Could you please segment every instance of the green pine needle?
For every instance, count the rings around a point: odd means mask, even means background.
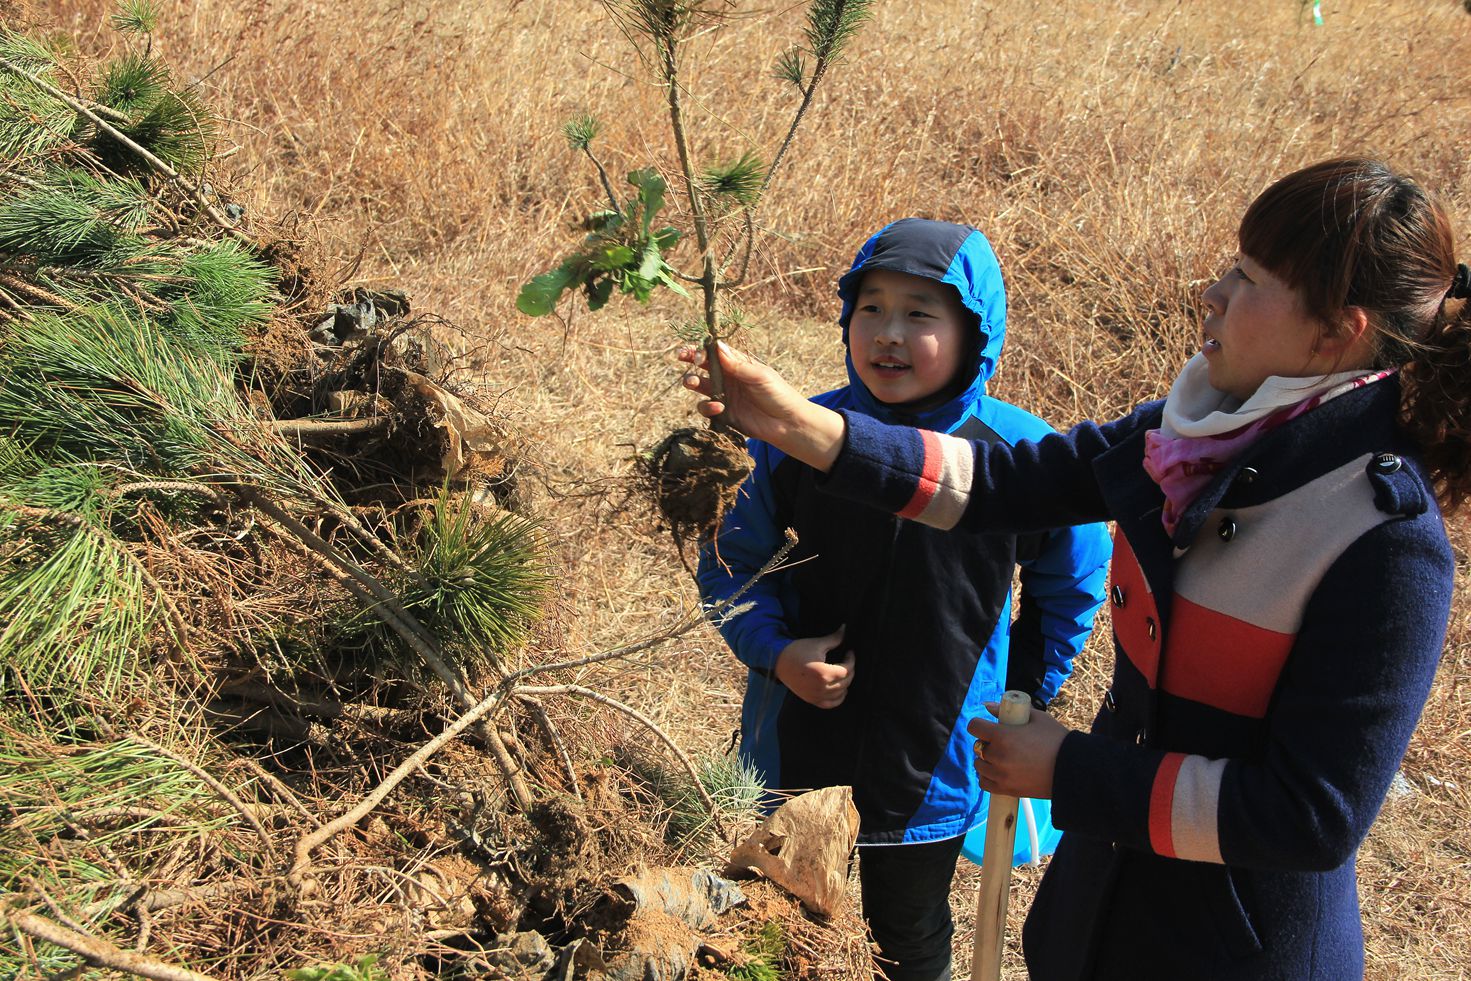
[[[60,148],[68,141],[76,123],[76,113],[64,103],[43,92],[29,81],[0,68],[0,157],[16,164],[45,158]],[[56,57],[44,44],[30,37],[0,30],[0,56],[18,67],[47,81],[54,81]]]
[[[117,8],[110,18],[110,23],[112,27],[122,33],[151,34],[157,29],[158,12],[150,0],[120,0]]]
[[[777,79],[788,82],[799,90],[804,88],[806,76],[806,63],[801,50],[795,47],[783,52],[778,58],[773,74]]]
[[[192,173],[198,170],[208,157],[216,129],[215,119],[206,109],[193,90],[173,91],[170,71],[162,62],[145,54],[135,53],[126,55],[109,65],[94,97],[96,101],[124,114],[131,122],[117,127],[123,134],[181,172]],[[93,149],[105,165],[116,172],[130,172],[146,166],[135,154],[107,134],[99,131],[94,137]]]
[[[590,115],[582,115],[569,120],[563,127],[563,134],[572,148],[578,151],[586,151],[600,130],[600,123],[596,118]]]
[[[747,151],[738,158],[706,169],[701,178],[701,187],[709,194],[718,198],[728,198],[742,207],[752,207],[757,203],[765,176],[764,162],[752,151]]]
[[[551,579],[545,568],[544,549],[537,526],[516,515],[493,512],[474,502],[468,494],[443,489],[427,517],[407,558],[416,565],[416,574],[393,583],[406,609],[443,643],[447,659],[464,668],[473,665],[504,665],[504,655],[527,639],[532,622],[539,617]],[[378,644],[399,652],[405,664],[414,663],[372,610],[355,611],[344,626],[343,641],[347,647],[373,637]]]
[[[31,257],[41,264],[59,263],[92,266],[116,260],[120,249],[126,258],[142,244],[136,234],[149,220],[149,198],[141,183],[132,179],[103,180],[82,171],[52,168],[0,204],[0,251]]]
[[[86,703],[113,698],[138,678],[162,602],[124,546],[94,522],[78,517],[42,517],[16,510],[20,506],[9,493],[0,492],[0,625],[0,689],[21,690],[49,699],[55,710],[67,713]]]
[[[873,0],[813,0],[808,11],[808,25],[805,31],[808,50],[819,60],[829,61],[838,58],[849,43],[871,17]]]
[[[137,895],[139,883],[176,879],[169,867],[182,855],[212,850],[235,819],[218,810],[211,790],[179,763],[129,739],[99,743],[35,731],[39,728],[16,711],[0,713],[0,801],[4,801],[5,820],[0,822],[0,885],[14,903],[24,903],[28,893],[40,886],[48,898],[97,935],[123,941],[109,925],[121,907]],[[36,944],[33,963],[18,944],[0,944],[0,977],[21,977],[40,969],[45,976],[73,975],[86,967],[80,957],[57,946]],[[125,877],[120,878],[119,854],[127,857]]]

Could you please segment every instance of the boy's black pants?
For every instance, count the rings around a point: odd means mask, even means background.
[[[950,888],[964,838],[958,837],[935,842],[890,846],[868,846],[859,848],[859,874],[864,916],[880,949],[881,966],[889,981],[949,981],[951,974],[951,946],[954,928],[949,902]]]

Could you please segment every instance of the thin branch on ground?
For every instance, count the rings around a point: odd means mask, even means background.
[[[506,689],[498,688],[458,718],[437,736],[427,742],[400,764],[372,791],[350,810],[298,840],[294,848],[292,868],[288,874],[288,882],[299,890],[305,891],[305,876],[310,866],[312,851],[343,830],[354,825],[373,810],[400,783],[443,747],[467,729],[479,722],[506,698]]]
[[[678,745],[650,718],[628,705],[594,690],[580,685],[568,684],[548,686],[525,686],[512,689],[516,695],[566,694],[589,699],[619,711],[643,725],[659,739],[673,753],[690,777],[693,787],[705,806],[719,834],[724,837],[728,833],[713,799],[705,788],[693,763]]]
[[[272,791],[277,798],[288,804],[315,827],[320,827],[320,822],[312,811],[308,809],[294,792],[284,782],[264,768],[258,761],[245,757],[241,762]]]
[[[533,718],[541,728],[554,749],[567,777],[571,793],[580,801],[584,798],[570,752],[558,729],[544,707],[540,702],[529,696],[521,696],[517,699],[531,712]]]
[[[28,936],[69,950],[85,958],[97,966],[159,981],[216,981],[209,976],[137,953],[123,950],[103,939],[67,928],[38,915],[15,909],[0,900],[0,916],[15,929]]]
[[[154,752],[171,760],[188,771],[207,785],[218,796],[238,812],[252,828],[264,844],[268,853],[273,855],[277,854],[275,844],[258,816],[218,779],[191,760],[136,733],[129,733],[126,738],[143,746]]]
[[[390,419],[384,416],[376,418],[350,419],[291,419],[262,422],[263,428],[282,436],[309,439],[316,436],[329,436],[352,433],[376,432],[388,427]]]

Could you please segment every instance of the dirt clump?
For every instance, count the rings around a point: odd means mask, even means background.
[[[643,474],[648,490],[659,513],[668,522],[682,555],[687,542],[701,544],[713,536],[735,501],[740,487],[752,470],[752,461],[742,441],[730,432],[706,428],[681,428],[671,433],[655,447],[643,464]]]

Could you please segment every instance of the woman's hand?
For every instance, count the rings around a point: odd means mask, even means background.
[[[827,663],[828,654],[841,645],[845,628],[840,626],[834,633],[823,637],[801,638],[791,641],[780,653],[774,671],[778,679],[796,696],[806,702],[822,709],[834,709],[844,701],[854,676],[855,656],[850,650],[840,664]]]
[[[976,769],[982,789],[994,794],[1043,799],[1051,799],[1055,763],[1061,744],[1070,730],[1045,712],[1033,709],[1027,725],[1007,726],[977,717],[968,722],[967,731],[975,738]],[[989,702],[985,707],[994,714],[1000,706]]]
[[[692,369],[683,378],[686,387],[708,397],[697,408],[702,414],[711,417],[724,414],[733,427],[745,435],[768,443],[798,460],[824,472],[831,467],[841,449],[844,435],[844,422],[839,414],[811,403],[772,369],[750,356],[736,350],[721,342],[719,346],[720,365],[723,373],[723,392],[714,392],[709,375]],[[679,353],[679,358],[698,369],[707,367],[704,348],[684,348]]]

